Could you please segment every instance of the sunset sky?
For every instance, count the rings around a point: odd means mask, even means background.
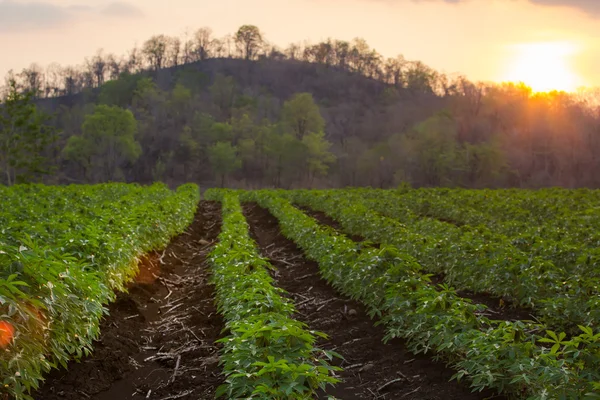
[[[181,35],[186,29],[193,30],[203,26],[211,27],[217,37],[232,33],[242,24],[255,24],[262,30],[269,41],[284,47],[291,42],[318,41],[329,37],[348,40],[360,36],[384,56],[404,55],[407,59],[420,60],[440,71],[463,74],[471,79],[488,81],[521,80],[539,90],[558,89],[573,90],[579,86],[600,86],[600,1],[596,0],[282,0],[131,0],[115,2],[108,0],[0,0],[0,78],[10,69],[19,70],[33,62],[46,66],[51,63],[78,64],[101,48],[119,55],[154,34]]]

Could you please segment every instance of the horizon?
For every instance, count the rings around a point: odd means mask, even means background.
[[[161,4],[155,0],[143,3],[139,0],[120,2],[95,0],[83,5],[63,0],[51,0],[34,2],[0,0],[0,45],[10,57],[0,60],[0,73],[4,78],[10,69],[17,73],[34,63],[45,69],[53,63],[63,66],[80,65],[100,49],[119,56],[156,34],[179,36],[205,26],[210,27],[218,38],[235,32],[239,26],[247,23],[256,25],[263,33],[266,40],[282,49],[291,43],[316,43],[329,38],[350,41],[358,36],[387,59],[402,55],[409,60],[420,61],[442,73],[463,75],[471,81],[524,83],[535,92],[558,90],[574,92],[581,87],[600,87],[600,75],[592,66],[600,60],[595,50],[600,44],[595,24],[600,16],[600,4],[591,1],[529,0],[408,0],[353,0],[341,8],[336,0],[317,4],[316,0],[292,0],[285,6],[273,0],[257,0],[252,5],[236,0],[227,0],[217,5],[178,0],[182,7]]]

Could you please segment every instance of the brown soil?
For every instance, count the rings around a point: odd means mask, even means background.
[[[309,328],[326,333],[330,338],[319,343],[321,347],[341,354],[345,358],[336,362],[346,369],[341,374],[343,381],[326,393],[346,400],[359,399],[397,399],[442,400],[457,399],[468,400],[492,398],[501,399],[490,392],[472,393],[465,383],[448,382],[454,371],[424,355],[414,355],[407,349],[404,341],[394,340],[383,344],[384,328],[375,326],[362,305],[338,293],[319,277],[318,265],[304,257],[303,252],[281,234],[277,220],[267,211],[254,204],[245,204],[244,210],[253,237],[257,242],[263,255],[269,258],[278,269],[274,274],[279,286],[287,290],[296,304],[297,312],[296,318],[308,324]]]
[[[128,288],[129,293],[119,293],[116,301],[108,306],[109,314],[101,324],[101,336],[94,346],[94,353],[79,363],[70,362],[67,369],[54,370],[48,375],[44,385],[32,396],[38,400],[56,400],[173,399],[213,399],[215,388],[223,382],[218,365],[217,350],[214,341],[219,338],[223,323],[214,306],[212,286],[207,284],[208,274],[204,261],[220,229],[220,205],[208,202],[201,202],[194,221],[186,231],[174,239],[164,252],[151,254],[141,259],[139,276]]]
[[[522,320],[533,320],[533,310],[526,308],[513,306],[509,301],[487,293],[477,293],[467,290],[457,291],[457,295],[465,299],[469,299],[476,304],[483,304],[488,308],[483,314],[489,318],[495,320],[513,321]],[[337,221],[321,211],[316,211],[306,207],[295,206],[308,215],[314,218],[320,223],[328,226],[334,229],[339,233],[344,235],[356,242],[364,242],[366,238],[356,235],[348,235]],[[432,284],[436,285],[444,283],[444,276],[441,274],[437,274],[431,277]],[[375,247],[379,247],[380,243],[369,243],[369,244]]]
[[[534,312],[531,308],[518,307],[508,300],[488,293],[477,293],[467,290],[457,290],[457,295],[463,298],[469,299],[476,304],[483,304],[488,308],[483,314],[489,318],[494,320],[515,321],[535,320],[534,316]],[[432,283],[437,284],[443,283],[445,279],[443,274],[437,274],[431,277]]]
[[[295,207],[301,210],[306,214],[317,220],[320,224],[326,225],[332,228],[337,231],[337,233],[341,234],[358,243],[367,242],[374,247],[379,247],[379,244],[368,242],[363,236],[357,235],[352,235],[344,231],[344,230],[340,223],[325,213],[320,211],[313,210],[307,207],[301,206],[294,204]]]

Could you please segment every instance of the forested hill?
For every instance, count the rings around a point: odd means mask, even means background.
[[[51,116],[44,120],[33,114],[28,137],[36,143],[35,127],[58,134],[56,142],[36,147],[17,142],[13,149],[0,147],[0,168],[6,183],[38,178],[50,183],[124,181],[148,182],[160,180],[173,184],[185,182],[242,187],[374,186],[391,187],[405,182],[418,186],[505,187],[578,186],[599,187],[600,114],[589,98],[564,93],[534,94],[525,85],[472,83],[463,77],[442,74],[419,62],[408,61],[401,57],[386,60],[360,40],[352,42],[331,41],[279,50],[266,42],[257,27],[245,26],[228,39],[212,39],[208,30],[200,29],[193,38],[183,42],[157,35],[122,59],[99,52],[81,68],[68,67],[45,72],[35,66],[9,76],[0,122],[0,135],[9,136],[12,105],[25,103],[30,99]],[[44,156],[44,169],[20,161],[33,153]]]

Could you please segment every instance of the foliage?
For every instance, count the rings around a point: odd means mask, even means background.
[[[208,149],[208,155],[211,166],[216,174],[221,177],[221,186],[223,186],[225,181],[225,177],[241,167],[241,161],[237,157],[237,149],[228,142],[218,142]]]
[[[378,248],[357,244],[328,227],[321,226],[280,196],[298,196],[293,192],[260,191],[244,193],[244,199],[257,201],[279,219],[282,232],[304,250],[307,256],[319,263],[323,277],[340,291],[365,303],[373,316],[378,316],[387,329],[387,339],[402,337],[406,339],[411,350],[416,353],[434,351],[458,370],[455,379],[469,378],[475,391],[490,387],[502,392],[508,391],[532,399],[567,398],[585,398],[599,379],[600,360],[598,356],[599,335],[594,335],[591,328],[580,327],[580,333],[565,341],[566,335],[548,331],[546,336],[539,336],[536,332],[544,329],[544,325],[523,321],[511,322],[490,320],[480,314],[486,308],[461,298],[447,285],[433,286],[416,259],[392,246],[383,244]],[[368,232],[376,227],[363,218],[362,212],[369,211],[359,204],[357,209],[337,199],[326,203],[328,209],[336,209],[337,218],[347,227],[365,226]],[[311,204],[324,203],[323,197],[315,196]],[[318,192],[305,192],[305,199]],[[544,346],[550,339],[553,345],[550,349]]]
[[[325,126],[325,122],[321,114],[318,106],[314,101],[313,96],[309,93],[298,93],[284,103],[282,111],[282,120],[286,128],[299,139],[303,139],[305,135],[312,133],[317,134],[324,132]]]
[[[301,140],[306,134],[324,132],[335,158],[325,176],[310,177],[304,160],[287,162],[268,158],[258,137],[218,138],[237,146],[240,139],[253,139],[257,145],[252,160],[245,159],[245,168],[235,173],[236,184],[266,187],[349,186],[393,187],[403,181],[418,187],[442,186],[447,187],[600,187],[598,124],[598,92],[565,93],[561,92],[535,93],[523,84],[474,83],[459,75],[447,75],[401,55],[386,59],[359,37],[351,41],[329,39],[316,43],[293,43],[283,49],[268,43],[256,25],[244,25],[232,34],[217,39],[209,28],[203,27],[184,37],[156,35],[121,57],[100,52],[76,67],[50,65],[45,72],[36,63],[9,77],[20,91],[52,99],[39,101],[39,106],[58,113],[52,124],[64,132],[64,140],[79,135],[82,116],[93,104],[117,105],[131,110],[139,122],[140,144],[144,153],[122,172],[128,181],[151,183],[157,163],[178,150],[190,128],[195,134],[194,114],[206,114],[225,126],[235,126],[235,120],[245,115],[252,126],[247,132],[274,125],[280,135],[290,134]],[[197,149],[195,157],[173,157],[165,168],[164,178],[171,184],[190,181],[214,182],[215,177],[208,165],[207,148],[215,143],[198,134],[194,139]],[[60,167],[61,181],[94,182],[77,163],[61,163],[56,152],[44,155]]]
[[[123,180],[122,168],[129,163],[133,163],[141,155],[141,148],[135,137],[137,130],[137,123],[131,111],[122,109],[116,106],[98,105],[92,115],[87,115],[83,124],[81,136],[71,136],[63,152],[64,156],[68,159],[76,162],[84,168],[89,178],[97,182],[102,181],[101,177],[110,181],[116,181]]]
[[[56,139],[55,130],[46,124],[49,116],[38,109],[33,100],[36,93],[32,92],[20,93],[14,80],[10,82],[9,90],[5,98],[0,100],[0,173],[5,184],[10,185],[32,181],[40,175],[51,173],[48,163],[48,158],[46,152]]]
[[[258,52],[261,48],[263,44],[263,38],[259,28],[253,25],[242,25],[238,30],[235,35],[235,41],[238,48],[242,54],[243,58],[247,60],[254,59]]]
[[[2,233],[0,240],[0,317],[2,324],[14,327],[14,335],[0,355],[1,394],[19,399],[30,399],[28,393],[37,387],[44,374],[52,368],[64,366],[71,357],[78,359],[90,353],[93,340],[98,338],[100,320],[106,312],[104,304],[115,299],[114,290],[125,290],[125,285],[137,272],[137,259],[148,251],[164,248],[173,236],[181,232],[192,220],[200,196],[196,185],[185,185],[172,192],[163,183],[148,187],[120,184],[105,184],[94,186],[73,185],[65,187],[34,185],[17,185],[10,188],[0,187],[3,206],[0,218]]]
[[[597,239],[590,221],[591,209],[584,208],[596,197],[591,191],[587,201],[585,191],[571,199],[575,192],[550,190],[545,193],[521,191],[474,191],[435,189],[404,191],[400,194],[393,191],[358,190],[341,193],[323,192],[319,203],[312,200],[311,205],[321,207],[327,204],[337,204],[338,210],[344,203],[361,221],[357,226],[347,227],[374,241],[391,244],[416,257],[430,273],[443,273],[447,282],[460,288],[483,293],[491,293],[509,300],[515,304],[534,308],[539,318],[553,326],[574,333],[579,332],[578,325],[598,327],[600,323],[597,294]],[[544,216],[543,220],[522,208],[511,204],[520,203],[519,197],[526,199],[527,207],[535,209]],[[575,215],[569,215],[571,209],[552,206],[563,203],[586,210]],[[476,211],[467,205],[475,203],[487,212]],[[297,200],[311,201],[310,197],[299,196]],[[553,219],[547,208],[553,209],[556,215]],[[518,216],[522,221],[512,220],[510,215]]]
[[[337,158],[330,152],[331,143],[325,140],[323,132],[317,133],[309,133],[302,138],[302,144],[306,145],[307,153],[306,161],[310,177],[326,175],[328,168]]]

